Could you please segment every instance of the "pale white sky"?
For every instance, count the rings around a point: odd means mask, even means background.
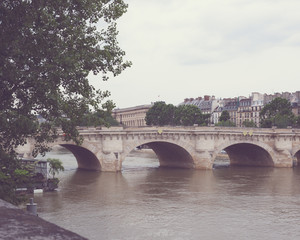
[[[98,88],[111,91],[111,98],[119,108],[129,107],[146,104],[160,100],[177,105],[187,97],[196,97],[206,95],[213,95],[220,97],[250,96],[251,92],[270,93],[287,91],[292,92],[300,90],[300,0],[150,0],[124,0],[129,4],[128,11],[118,21],[119,34],[118,38],[120,46],[126,53],[125,59],[132,61],[133,65],[116,78],[110,78],[108,82],[90,81]]]

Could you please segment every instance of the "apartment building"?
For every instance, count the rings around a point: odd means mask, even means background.
[[[200,108],[201,112],[204,114],[212,114],[213,111],[219,106],[219,102],[220,100],[215,98],[215,96],[212,96],[206,95],[202,98],[203,97],[193,98],[188,98],[184,99],[184,102],[178,105],[194,105]]]
[[[251,104],[252,102],[252,98],[243,98],[245,99],[241,99],[238,103],[237,115],[236,126],[241,127],[243,126],[244,121],[251,121],[253,116],[252,108]]]
[[[264,94],[264,105],[267,104],[273,100],[278,97],[286,99],[290,102],[291,102],[292,107],[292,111],[295,115],[299,116],[300,114],[300,91],[297,91],[293,93],[288,92],[278,93],[277,93],[269,95],[268,94]]]
[[[222,110],[225,111],[229,112],[230,117],[230,121],[236,124],[237,124],[237,114],[239,103],[239,98],[224,98],[223,100],[223,104],[224,106]]]
[[[221,100],[220,99],[216,99],[215,96],[213,96],[205,95],[204,97],[192,98],[188,98],[184,99],[184,102],[179,104],[180,105],[194,105],[198,107],[204,115],[205,114],[210,114],[211,116],[210,122],[214,123],[214,117],[215,115],[213,114],[220,105]]]
[[[300,91],[295,91],[297,92],[293,93],[291,100],[290,99],[292,106],[292,110],[295,115],[300,116]]]
[[[228,111],[230,116],[230,120],[239,127],[243,126],[244,120],[253,121],[258,128],[259,126],[260,112],[265,105],[278,97],[284,98],[291,102],[292,110],[295,115],[300,115],[300,90],[293,93],[286,92],[271,94],[262,94],[254,91],[248,98],[241,96],[233,98],[216,99],[215,96],[204,95],[204,97],[192,98],[187,98],[181,103],[178,105],[194,105],[200,108],[201,112],[204,114],[211,114],[211,124],[217,124],[223,111]],[[146,126],[145,118],[147,112],[154,104],[150,104],[148,105],[143,105],[120,109],[114,109],[112,115],[119,123],[125,126],[136,127],[141,127]]]
[[[220,101],[220,105],[217,107],[215,109],[212,113],[211,116],[211,124],[215,125],[216,124],[219,122],[219,119],[222,113],[223,109],[223,103],[224,102]]]
[[[214,96],[212,97],[206,95],[204,98],[200,97],[196,98],[186,98],[182,104],[191,104],[195,105],[199,107],[203,113],[211,114],[211,123],[214,124],[218,123],[223,110],[224,111],[228,111],[230,116],[230,120],[237,125],[235,126],[241,127],[243,126],[243,122],[247,120],[249,121],[253,121],[257,127],[259,127],[260,115],[259,117],[260,112],[265,105],[269,103],[276,98],[279,97],[286,99],[291,102],[292,110],[295,115],[300,115],[300,90],[293,93],[287,92],[271,94],[262,94],[257,92],[253,92],[248,98],[241,96],[233,98],[216,99]]]
[[[251,120],[249,121],[253,121],[258,128],[260,124],[259,120],[260,122],[259,116],[260,112],[264,106],[264,94],[262,94],[257,92],[253,92],[251,96],[251,109],[252,107]]]

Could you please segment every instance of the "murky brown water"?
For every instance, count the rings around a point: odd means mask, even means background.
[[[281,239],[300,239],[300,168],[288,169],[262,168],[219,168],[212,171],[203,171],[179,169],[160,169],[156,160],[151,158],[137,157],[129,157],[124,164],[124,170],[120,173],[113,173],[77,171],[75,161],[70,154],[60,151],[57,156],[54,151],[50,157],[59,157],[64,163],[66,171],[60,175],[61,183],[58,191],[39,194],[35,194],[35,200],[38,204],[39,216],[90,239],[205,239]]]

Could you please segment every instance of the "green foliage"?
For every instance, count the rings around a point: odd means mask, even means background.
[[[202,115],[203,121],[202,125],[203,125],[207,126],[210,122],[211,118],[211,114],[204,114]]]
[[[24,144],[28,135],[36,137],[37,141],[37,152],[47,150],[45,142],[52,141],[56,136],[55,126],[61,126],[70,138],[79,143],[78,134],[74,129],[81,121],[83,116],[93,110],[106,109],[108,104],[101,105],[103,99],[109,96],[110,92],[97,90],[88,83],[88,73],[101,74],[103,80],[107,80],[109,74],[116,76],[132,64],[123,60],[124,52],[118,47],[116,21],[126,11],[127,5],[121,0],[116,1],[80,0],[75,1],[53,0],[46,1],[4,0],[0,3],[0,106],[0,147],[7,152],[13,150],[15,146]],[[38,113],[48,122],[39,125],[36,119]],[[96,23],[100,23],[103,29],[99,32],[96,27]]]
[[[298,116],[295,118],[295,122],[294,127],[296,128],[300,128],[300,116]]]
[[[147,125],[163,126],[164,125],[173,125],[174,115],[175,108],[172,104],[168,104],[168,105],[164,102],[156,102],[148,111],[146,114],[145,120]]]
[[[217,126],[232,127],[236,127],[236,124],[233,122],[229,120],[225,121],[220,121],[215,125]]]
[[[245,127],[257,127],[254,121],[250,120],[252,121],[246,120],[241,124]]]
[[[16,190],[19,187],[25,186],[30,184],[32,175],[28,169],[24,168],[20,163],[13,153],[12,154],[8,154],[0,150],[0,198],[4,200],[12,203],[17,204],[21,203],[25,197],[17,195]]]
[[[176,125],[191,126],[195,124],[200,124],[200,126],[203,122],[203,118],[201,110],[196,106],[192,105],[181,105],[177,107],[175,111],[175,123]]]
[[[88,82],[88,75],[91,73],[100,75],[100,80],[106,81],[109,75],[116,76],[132,64],[123,60],[125,53],[118,45],[117,36],[116,20],[126,12],[128,6],[121,0],[116,1],[82,0],[47,0],[0,0],[0,7],[0,152],[4,152],[8,155],[0,154],[0,165],[6,168],[1,173],[2,180],[8,178],[6,186],[13,192],[15,185],[12,180],[16,176],[21,178],[20,172],[10,171],[17,169],[16,161],[11,159],[17,146],[25,144],[28,136],[35,138],[36,143],[33,155],[48,151],[47,142],[52,142],[57,136],[56,126],[61,126],[66,135],[66,140],[72,139],[79,145],[82,141],[75,127],[81,123],[84,116],[92,112],[107,111],[111,106],[110,102],[103,103],[110,93],[106,91],[97,90]],[[38,125],[37,115],[41,115],[47,122]],[[101,26],[102,30],[97,30],[97,22]],[[101,122],[106,124],[105,117]]]
[[[114,126],[118,126],[119,124],[112,116],[112,110],[115,106],[114,102],[108,101],[105,104],[106,111],[100,109],[94,112],[89,112],[84,115],[80,123],[79,122],[79,126],[92,126],[96,127],[99,126],[103,126],[103,125],[107,127]]]
[[[229,119],[230,121],[230,115],[228,111],[227,110],[223,110],[225,111],[222,111],[219,121],[224,122],[228,121]]]
[[[281,98],[276,98],[264,106],[260,113],[260,126],[266,128],[271,128],[272,126],[276,126],[279,128],[287,128],[287,126],[292,126],[295,124],[295,120],[296,120],[294,115],[292,112],[292,108],[290,103],[288,100]]]
[[[47,161],[49,165],[49,174],[51,174],[53,179],[54,179],[55,175],[56,173],[57,175],[60,171],[64,171],[64,168],[62,163],[59,159],[49,158],[48,157]]]
[[[207,124],[209,120],[210,116],[208,115],[203,115],[198,107],[193,105],[181,105],[177,107],[171,104],[167,104],[164,102],[156,102],[147,112],[145,120],[147,125],[163,126],[164,125],[176,125],[191,126],[195,124],[202,125]]]

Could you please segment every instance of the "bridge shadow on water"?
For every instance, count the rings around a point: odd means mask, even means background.
[[[211,211],[213,217],[218,210],[236,208],[242,211],[249,208],[260,211],[263,206],[269,206],[270,211],[281,211],[277,201],[295,201],[300,194],[300,168],[244,167],[233,166],[217,167],[212,170],[201,170],[174,168],[159,167],[157,159],[153,158],[152,154],[137,158],[134,154],[124,161],[124,169],[120,172],[108,172],[81,170],[73,170],[77,163],[73,158],[73,164],[66,171],[60,174],[61,182],[57,191],[35,195],[35,200],[38,204],[41,217],[44,212],[48,220],[64,224],[68,218],[68,227],[73,224],[82,224],[82,219],[90,219],[106,224],[104,219],[108,218],[116,224],[124,224],[124,221],[132,221],[131,217],[136,216],[143,218],[161,217],[160,212],[169,217],[175,214],[191,214],[187,216],[194,216],[195,210],[200,215]],[[71,161],[65,154],[67,161]],[[110,226],[105,225],[104,229]],[[193,205],[193,209],[188,208]]]
[[[89,198],[96,195],[107,194],[118,195],[122,189],[135,189],[155,198],[167,195],[171,198],[185,195],[186,189],[193,192],[200,192],[220,190],[218,186],[225,185],[222,183],[228,183],[227,191],[231,194],[248,194],[253,188],[262,193],[272,190],[280,189],[284,192],[300,192],[296,185],[290,184],[293,182],[300,182],[300,167],[290,168],[256,167],[251,167],[231,166],[228,157],[225,152],[221,152],[221,157],[216,159],[213,170],[200,170],[160,167],[159,162],[154,152],[150,150],[138,151],[134,151],[127,157],[123,163],[123,167],[121,172],[108,172],[81,170],[76,170],[77,162],[70,152],[68,153],[60,150],[53,153],[49,157],[60,156],[66,168],[65,172],[59,174],[61,181],[58,191],[50,194],[57,194],[61,197],[68,195],[75,201],[83,201],[78,197],[78,193]],[[111,198],[107,197],[107,201]]]
[[[300,195],[300,188],[295,183],[300,181],[300,168],[288,169],[280,169],[268,167],[245,167],[231,166],[224,168],[217,168],[210,171],[174,168],[152,168],[132,169],[117,173],[102,172],[81,170],[74,171],[66,178],[63,181],[58,192],[62,199],[72,199],[72,202],[82,202],[84,197],[86,204],[98,205],[97,201],[101,200],[101,204],[106,204],[117,203],[125,200],[130,202],[137,198],[143,198],[144,202],[162,201],[165,199],[177,201],[184,201],[189,194],[188,200],[191,201],[191,195],[194,195],[196,201],[200,193],[202,201],[201,204],[209,204],[211,200],[204,197],[205,194],[210,195],[214,194],[231,197],[236,196],[251,196],[254,191],[256,195],[271,195],[275,194],[294,195]]]
[[[152,237],[154,232],[161,231],[167,227],[172,235],[169,239],[198,239],[225,239],[234,235],[238,239],[267,239],[273,232],[272,239],[286,239],[284,234],[291,232],[289,228],[299,230],[294,223],[300,218],[298,213],[300,190],[300,167],[290,168],[256,167],[247,167],[229,166],[229,159],[217,160],[212,170],[201,170],[159,167],[159,162],[152,153],[137,157],[131,153],[125,161],[121,172],[103,172],[99,171],[75,170],[77,166],[76,160],[67,154],[61,154],[61,159],[66,167],[66,171],[59,174],[61,182],[57,191],[35,195],[35,200],[38,204],[38,211],[40,216],[50,221],[84,235],[91,239],[113,239],[134,239],[138,236],[145,239],[163,239],[163,237]],[[278,228],[282,228],[284,233],[279,238],[273,238]],[[214,231],[222,237],[214,238]],[[268,230],[267,234],[256,234],[258,230],[264,233]],[[189,235],[180,234],[188,231],[193,232]],[[112,237],[114,232],[118,232],[117,237]],[[248,237],[240,237],[241,233]],[[270,228],[274,223],[276,227]],[[150,235],[146,236],[147,230]],[[217,225],[218,231],[215,231]]]

